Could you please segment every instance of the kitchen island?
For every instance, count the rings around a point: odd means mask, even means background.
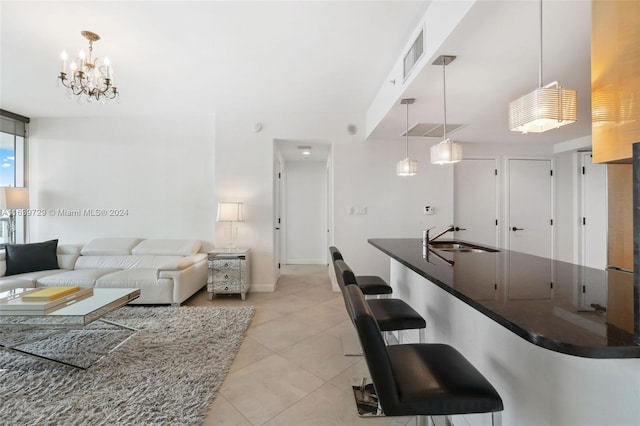
[[[505,402],[503,425],[640,425],[640,347],[633,343],[633,274],[616,271],[602,271],[507,250],[472,252],[433,249],[423,253],[421,239],[370,239],[370,243],[391,257],[391,284],[397,297],[409,302],[427,321],[428,341],[448,343],[460,350],[497,388]],[[471,424],[482,424],[488,420],[477,415],[464,417]]]

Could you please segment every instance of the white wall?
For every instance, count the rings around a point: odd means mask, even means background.
[[[273,203],[274,193],[274,140],[280,139],[299,140],[324,140],[331,141],[335,147],[353,143],[362,143],[362,136],[358,134],[353,136],[348,134],[347,125],[351,123],[362,129],[362,116],[345,113],[341,114],[293,113],[234,113],[229,112],[216,114],[216,149],[215,184],[217,198],[233,198],[245,203],[245,222],[241,224],[237,245],[250,247],[252,251],[252,290],[274,290],[277,277],[277,266],[274,262],[274,247],[273,242],[275,227]],[[264,125],[262,131],[255,133],[255,125],[258,121]],[[366,245],[366,240],[357,242],[361,247]],[[336,228],[336,233],[342,232]]]
[[[410,154],[420,162],[418,176],[401,178],[395,175],[396,162],[404,157],[404,139],[364,141],[362,132],[351,136],[347,131],[348,123],[364,129],[362,115],[343,113],[328,114],[308,113],[220,113],[215,116],[187,118],[154,117],[104,118],[35,118],[31,124],[29,179],[32,207],[47,209],[128,209],[127,217],[33,217],[29,223],[29,241],[59,238],[62,242],[81,243],[97,236],[122,236],[196,238],[214,245],[216,231],[221,239],[223,224],[215,224],[216,200],[236,200],[245,202],[245,222],[239,224],[238,246],[252,249],[252,290],[273,290],[277,277],[273,245],[274,231],[274,139],[325,140],[332,142],[333,194],[333,243],[342,251],[349,265],[359,274],[376,274],[389,278],[386,256],[368,244],[370,238],[391,237],[420,238],[422,229],[432,226],[442,229],[453,221],[453,166],[433,166],[429,162],[429,149],[435,142],[410,139]],[[545,155],[551,153],[551,147],[528,144],[510,145],[464,144],[464,157],[495,155]],[[349,215],[349,207],[367,207],[367,215]],[[424,205],[434,205],[437,213],[429,217],[423,214]],[[257,121],[263,124],[262,132],[254,132]]]
[[[286,205],[283,226],[286,237],[286,264],[326,264],[327,256],[327,211],[326,207],[327,187],[326,173],[328,168],[325,161],[306,161],[287,161],[285,165],[285,201]]]
[[[29,152],[29,183],[32,208],[46,210],[46,216],[30,217],[28,241],[38,241],[58,237],[62,243],[84,243],[95,237],[113,236],[132,237],[190,238],[208,241],[210,246],[214,239],[215,210],[214,189],[214,150],[215,118],[209,116],[189,118],[158,117],[96,118],[37,118],[32,120],[30,127]],[[123,210],[123,216],[89,216],[84,214],[85,209],[114,209]],[[63,216],[59,210],[81,211],[81,216]]]
[[[273,175],[274,139],[303,140],[326,140],[332,142],[332,165],[334,172],[333,242],[343,253],[350,266],[360,274],[378,274],[387,278],[389,273],[385,256],[368,244],[367,239],[378,237],[405,237],[420,238],[422,229],[428,226],[444,227],[452,222],[452,166],[430,166],[428,150],[433,143],[411,141],[410,153],[420,161],[419,176],[404,178],[395,176],[396,162],[404,157],[403,138],[392,141],[365,141],[361,132],[351,136],[347,131],[347,124],[354,124],[362,130],[364,117],[347,113],[317,114],[300,112],[295,114],[273,113],[259,113],[247,114],[221,113],[216,115],[216,156],[215,177],[217,198],[234,198],[245,202],[246,221],[241,225],[237,245],[252,248],[252,288],[267,290],[274,288],[276,277],[273,248],[274,225],[273,208]],[[348,215],[348,207],[367,207],[367,215]],[[436,206],[436,215],[424,216],[421,209],[425,204]],[[257,134],[254,130],[255,122],[263,123],[263,130]]]
[[[346,261],[356,273],[364,275],[374,274],[389,279],[389,273],[386,256],[366,242],[371,238],[421,238],[422,230],[434,226],[441,230],[453,222],[453,167],[449,165],[430,165],[429,149],[435,142],[418,141],[411,138],[409,150],[411,157],[419,161],[418,175],[410,177],[397,177],[396,172],[396,163],[405,157],[403,140],[375,140],[339,145],[334,148],[335,184],[335,244],[341,251]],[[367,215],[348,215],[349,207],[367,207]],[[435,214],[427,216],[422,213],[425,205],[435,206]]]

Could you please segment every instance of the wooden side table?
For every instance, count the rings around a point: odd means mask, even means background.
[[[208,272],[207,289],[209,293],[209,301],[217,294],[241,294],[242,300],[245,300],[250,282],[250,249],[237,249],[215,249],[208,252]]]

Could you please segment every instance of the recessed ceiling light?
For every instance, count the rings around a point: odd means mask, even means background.
[[[311,146],[298,146],[298,149],[301,150],[301,154],[304,156],[310,156],[311,154]]]

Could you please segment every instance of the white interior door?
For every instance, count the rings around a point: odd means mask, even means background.
[[[581,188],[582,228],[581,261],[584,266],[601,269],[605,269],[607,261],[607,169],[605,164],[593,164],[591,152],[581,153]]]
[[[552,161],[548,159],[508,159],[508,173],[507,184],[508,248],[515,251],[548,258],[553,258],[553,234],[552,230],[553,212],[553,192]]]
[[[497,159],[466,159],[454,165],[454,224],[459,230],[455,232],[455,237],[464,240],[492,246],[498,246],[498,230],[497,177]]]
[[[326,242],[327,234],[326,179],[327,169],[325,161],[318,161],[304,160],[292,161],[286,160],[285,207],[286,226],[285,239],[285,264],[326,264],[327,250]]]

